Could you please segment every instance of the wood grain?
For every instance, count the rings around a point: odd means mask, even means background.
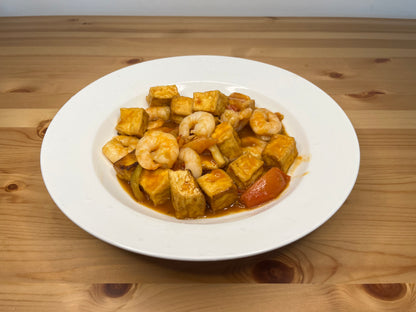
[[[243,311],[254,307],[261,311],[415,311],[416,243],[416,20],[314,18],[98,17],[63,16],[59,17],[22,17],[0,18],[0,279],[0,310],[30,311],[115,311],[196,311]],[[320,87],[334,99],[352,121],[360,143],[361,163],[357,181],[351,194],[336,214],[322,226],[304,238],[287,246],[258,256],[220,262],[187,262],[163,260],[131,253],[98,240],[75,225],[56,207],[43,184],[40,168],[40,148],[51,119],[69,98],[91,82],[117,69],[156,58],[192,54],[211,54],[244,57],[278,66],[300,75]]]
[[[32,284],[11,284],[7,288],[0,286],[0,303],[3,307],[19,311],[54,311],[58,310],[79,311],[209,311],[216,309],[223,311],[330,311],[411,311],[415,302],[415,284],[376,284],[354,285],[310,285],[289,284],[267,285],[205,284],[180,285],[176,284],[140,284],[118,283],[94,284],[90,285],[78,284],[47,283],[42,285]]]

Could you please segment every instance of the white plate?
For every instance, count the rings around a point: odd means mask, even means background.
[[[41,166],[43,178],[50,195],[58,206],[73,222],[97,238],[124,249],[142,254],[164,258],[184,260],[212,260],[229,259],[257,254],[284,246],[306,235],[321,225],[335,213],[346,199],[353,187],[358,173],[360,156],[358,141],[353,127],[341,108],[324,92],[306,80],[285,70],[266,64],[245,59],[217,56],[186,56],[154,60],[130,66],[107,75],[87,86],[68,101],[53,119],[44,138],[41,151]],[[296,138],[298,150],[304,161],[291,170],[292,180],[289,187],[277,200],[258,209],[218,218],[181,221],[139,205],[122,189],[117,180],[112,166],[102,154],[101,147],[114,135],[120,107],[146,107],[145,97],[150,86],[176,84],[181,94],[190,95],[195,91],[218,89],[227,94],[234,92],[245,93],[256,100],[256,104],[284,114],[284,123],[289,134]]]

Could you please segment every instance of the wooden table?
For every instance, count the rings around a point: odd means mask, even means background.
[[[196,18],[154,17],[40,17],[0,18],[0,175],[2,188],[0,194],[0,311],[95,311],[99,310],[148,311],[245,311],[356,311],[408,311],[416,306],[416,20],[301,18]],[[352,121],[359,138],[361,150],[361,165],[357,183],[345,203],[331,219],[313,233],[283,248],[249,258],[217,262],[185,262],[156,259],[124,251],[92,237],[65,217],[49,196],[42,180],[39,161],[41,143],[50,121],[69,98],[89,83],[110,72],[132,64],[162,57],[194,54],[207,54],[237,56],[269,63],[287,69],[313,82],[336,100]]]

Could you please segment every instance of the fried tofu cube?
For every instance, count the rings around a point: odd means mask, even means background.
[[[120,108],[120,117],[118,122],[116,126],[116,129],[120,134],[133,136],[142,137],[147,129],[149,120],[149,116],[146,111],[142,108]]]
[[[103,154],[113,163],[114,163],[136,149],[139,139],[135,137],[129,136],[119,135],[114,137],[103,146],[102,149]]]
[[[193,110],[193,99],[189,97],[181,96],[176,96],[172,99],[171,104],[171,119],[175,122],[179,124],[185,116],[192,114]]]
[[[228,99],[226,95],[217,90],[212,91],[202,92],[193,92],[193,111],[203,111],[211,113],[216,116],[220,116],[224,111],[228,103]]]
[[[221,122],[215,129],[213,135],[212,133],[212,138],[217,139],[217,145],[220,150],[222,154],[230,160],[233,160],[239,157],[242,153],[240,143],[240,139],[237,133],[233,127],[227,122]]]
[[[238,198],[237,188],[230,176],[227,173],[220,169],[215,169],[209,173],[202,176],[197,179],[197,181],[202,190],[205,194],[208,202],[212,210],[215,211],[228,207],[235,202]]]
[[[177,219],[192,218],[196,218],[205,215],[206,203],[205,198],[202,192],[189,170],[176,170],[178,171],[169,170],[169,181],[171,186],[170,190],[171,194],[171,200],[175,211],[175,215]]]
[[[228,165],[227,172],[234,181],[239,189],[246,189],[251,185],[262,175],[263,171],[263,166],[264,162],[250,153],[242,155]]]
[[[262,154],[263,159],[266,165],[280,168],[286,174],[288,170],[293,163],[297,156],[298,152],[296,147],[296,143],[294,138],[286,135],[276,134],[272,138],[266,146]]]
[[[141,174],[139,183],[143,190],[149,197],[153,204],[156,206],[164,203],[170,199],[169,169],[164,169],[160,168],[155,170],[143,170]]]
[[[174,97],[179,95],[179,93],[176,85],[167,85],[165,86],[155,86],[150,88],[146,100],[150,107],[151,106],[168,106],[170,105],[173,98]]]
[[[116,172],[117,176],[121,179],[126,181],[130,181],[131,176],[138,164],[137,158],[135,154],[135,151],[133,151],[128,154],[114,163],[113,166]]]
[[[257,157],[261,159],[262,157],[262,153],[267,144],[267,142],[253,136],[246,136],[242,138],[241,139],[241,145],[243,153],[250,153]]]

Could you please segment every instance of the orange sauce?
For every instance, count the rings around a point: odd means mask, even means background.
[[[309,162],[310,160],[310,156],[308,155],[298,155],[295,159],[292,165],[291,165],[290,169],[292,172],[298,168],[302,163]],[[307,172],[306,172],[301,175],[304,176],[309,173]]]
[[[171,216],[175,216],[174,211],[174,209],[170,200],[169,200],[163,204],[155,206],[150,200],[150,199],[146,197],[146,200],[142,202],[137,201],[137,200],[134,196],[130,186],[130,183],[126,181],[119,178],[118,179],[118,180],[120,184],[123,188],[130,196],[133,199],[137,202],[160,213],[165,214]]]

